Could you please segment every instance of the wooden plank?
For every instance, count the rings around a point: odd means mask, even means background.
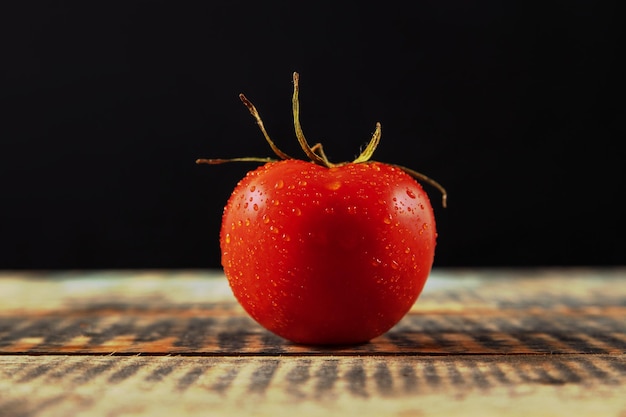
[[[267,415],[316,415],[409,416],[496,415],[519,416],[621,415],[626,409],[626,398],[623,394],[626,381],[626,362],[621,355],[563,355],[522,357],[516,356],[458,356],[436,357],[399,356],[341,357],[219,357],[139,356],[125,357],[72,355],[48,357],[16,356],[0,356],[0,416],[26,416],[39,415],[64,417],[70,415],[144,416]]]
[[[326,348],[293,345],[269,333],[253,322],[235,302],[222,274],[208,271],[95,271],[59,273],[0,272],[0,417],[89,415],[124,416],[284,415],[439,416],[470,415],[545,416],[602,415],[626,417],[626,268],[607,269],[477,270],[435,270],[422,296],[408,315],[387,334],[361,346]]]
[[[441,355],[454,354],[565,354],[578,353],[623,354],[626,350],[626,280],[622,270],[606,272],[591,277],[584,271],[577,271],[578,275],[557,273],[507,275],[476,278],[462,272],[434,273],[424,293],[410,313],[392,330],[368,344],[332,349],[294,345],[266,331],[250,319],[232,297],[223,276],[212,274],[97,273],[51,279],[41,279],[7,276],[0,280],[1,308],[0,313],[0,354],[128,354],[246,355],[403,354]]]

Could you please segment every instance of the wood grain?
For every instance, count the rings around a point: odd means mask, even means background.
[[[398,416],[447,415],[610,415],[626,417],[626,269],[463,270],[434,270],[422,296],[408,315],[388,333],[364,345],[327,348],[294,345],[267,332],[250,319],[233,299],[224,277],[216,271],[125,271],[5,272],[0,275],[0,416],[45,416],[92,415],[122,416],[201,415],[394,415]]]

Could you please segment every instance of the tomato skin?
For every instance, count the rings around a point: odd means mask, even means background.
[[[236,186],[224,210],[220,240],[224,270],[235,297],[252,318],[272,332],[295,343],[328,345],[363,343],[386,332],[406,314],[421,293],[433,263],[436,239],[434,213],[428,197],[420,185],[400,168],[378,162],[352,163],[329,168],[300,160],[288,159],[268,163],[248,173]]]

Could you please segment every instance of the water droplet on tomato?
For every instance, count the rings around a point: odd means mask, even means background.
[[[292,209],[292,213],[296,216],[300,216],[302,213],[300,208],[296,207]]]
[[[256,211],[260,210],[259,209],[258,203],[257,205],[256,202],[253,206],[253,210]]]
[[[341,186],[342,185],[340,181],[333,181],[333,182],[326,184],[326,188],[330,190],[334,191],[338,190]]]
[[[284,187],[284,181],[281,179],[277,181],[274,187],[276,189],[280,189]]]
[[[382,261],[378,258],[372,258],[372,263],[371,261],[372,266],[373,266],[377,267],[382,265]]]
[[[250,192],[254,192],[256,189],[256,188],[254,185],[250,187]]]
[[[388,216],[383,218],[383,222],[386,224],[391,224],[392,220],[391,215],[390,213]]]
[[[351,215],[357,214],[357,207],[355,206],[348,206],[347,209],[348,214],[352,214]]]
[[[249,218],[246,218],[245,223],[246,226],[250,226],[250,222],[251,223]]]
[[[287,242],[291,240],[290,236],[287,234],[283,234],[282,236],[283,240],[287,241]]]
[[[270,221],[269,215],[265,214],[262,216],[262,220],[264,224],[268,224]]]
[[[228,245],[231,241],[231,239],[230,234],[227,233],[225,237],[225,241]]]
[[[416,197],[415,193],[410,189],[407,189],[406,192],[409,197],[413,199],[417,198]]]

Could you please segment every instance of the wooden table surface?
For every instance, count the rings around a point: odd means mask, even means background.
[[[211,416],[215,415],[374,416],[626,416],[626,268],[578,269],[435,269],[415,307],[395,328],[370,343],[351,347],[324,348],[293,345],[267,332],[251,320],[235,302],[221,271],[114,271],[0,272],[0,416]]]

